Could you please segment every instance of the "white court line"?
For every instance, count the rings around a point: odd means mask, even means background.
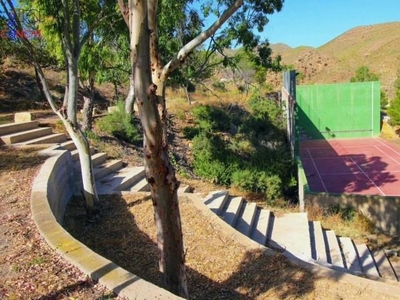
[[[327,192],[328,192],[323,180],[322,179],[321,174],[320,174],[313,158],[311,155],[311,154],[308,148],[307,149],[308,153],[316,171],[321,182],[326,193]]]
[[[375,140],[384,146],[388,148],[392,151],[399,155],[400,155],[400,152],[397,151],[391,147],[390,147],[378,139],[376,138],[374,138]]]
[[[387,153],[380,149],[376,146],[374,147],[381,152],[398,164],[400,164],[400,162],[396,160],[396,159],[389,155]]]
[[[350,158],[353,162],[364,175],[371,181],[376,188],[380,191],[383,196],[385,196],[385,194],[375,183],[361,168],[351,157]]]

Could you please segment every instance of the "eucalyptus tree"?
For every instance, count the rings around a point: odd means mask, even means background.
[[[134,81],[135,97],[144,134],[144,161],[147,180],[150,184],[157,228],[157,239],[159,251],[159,265],[164,284],[169,291],[188,298],[184,260],[184,252],[177,192],[179,184],[175,176],[175,172],[168,156],[168,142],[166,137],[167,125],[167,114],[165,102],[165,89],[167,80],[176,69],[182,65],[189,55],[209,38],[213,38],[219,43],[221,48],[230,47],[234,43],[242,44],[249,50],[253,49],[261,43],[259,39],[253,32],[254,27],[260,32],[268,21],[267,16],[282,8],[283,0],[253,0],[243,1],[219,0],[207,3],[203,11],[209,13],[215,13],[216,19],[212,24],[180,48],[165,63],[161,58],[159,34],[160,24],[162,20],[160,12],[166,7],[178,15],[185,6],[193,3],[192,1],[118,0],[121,11],[130,31],[130,39],[132,75]],[[220,36],[215,35],[219,30]],[[174,32],[170,34],[175,37]]]
[[[77,121],[77,106],[79,79],[78,76],[78,63],[83,45],[88,41],[97,25],[108,17],[109,9],[114,7],[112,0],[99,2],[95,1],[63,0],[36,0],[28,2],[37,8],[47,24],[51,24],[52,30],[59,36],[53,40],[62,44],[61,51],[63,56],[66,68],[67,78],[67,86],[64,99],[65,99],[63,107],[58,107],[50,92],[46,78],[39,62],[37,49],[26,36],[23,35],[19,38],[29,53],[33,66],[37,72],[44,89],[46,97],[53,111],[59,116],[75,144],[78,149],[82,175],[83,187],[82,193],[85,199],[89,219],[94,218],[96,211],[95,204],[98,200],[95,183],[88,141],[82,131]],[[3,8],[6,13],[9,20],[18,31],[24,31],[23,25],[11,0],[0,0]],[[86,19],[81,18],[83,9],[86,13]]]

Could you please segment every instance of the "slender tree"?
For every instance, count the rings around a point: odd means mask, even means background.
[[[104,17],[104,12],[101,8],[99,13],[96,17],[96,21],[91,24],[82,22],[80,1],[76,0],[61,0],[61,2],[54,0],[38,0],[36,3],[42,14],[53,21],[53,25],[59,34],[59,39],[62,46],[62,52],[64,56],[67,74],[67,85],[64,104],[61,108],[58,108],[51,94],[41,66],[37,57],[38,54],[34,46],[24,34],[19,37],[21,41],[29,53],[33,65],[39,77],[47,99],[54,112],[59,116],[72,139],[78,149],[80,162],[83,185],[82,193],[85,199],[89,219],[93,219],[96,214],[95,204],[98,200],[95,184],[93,169],[88,141],[84,135],[77,121],[77,104],[79,80],[78,75],[78,63],[82,47],[87,42],[93,31],[97,22],[100,22]],[[12,0],[0,0],[1,5],[6,13],[9,20],[16,30],[23,33],[24,29],[16,10],[13,4]],[[107,8],[106,3],[103,1],[103,8]]]
[[[184,260],[184,252],[177,192],[179,184],[175,176],[175,172],[168,156],[167,127],[167,113],[165,103],[165,89],[167,81],[172,72],[182,65],[189,55],[199,46],[219,30],[225,33],[218,39],[223,43],[223,47],[228,47],[233,40],[245,44],[248,49],[255,48],[260,41],[252,32],[254,27],[261,31],[268,21],[266,15],[280,10],[284,0],[218,1],[214,4],[223,10],[218,12],[216,21],[208,28],[189,41],[174,54],[167,62],[163,63],[159,42],[159,7],[166,3],[172,5],[176,2],[151,0],[144,1],[140,0],[117,0],[130,32],[130,39],[132,74],[134,84],[135,96],[144,133],[144,161],[147,180],[150,184],[157,228],[157,239],[159,251],[159,264],[164,284],[169,291],[188,298]],[[229,20],[227,28],[221,27]]]

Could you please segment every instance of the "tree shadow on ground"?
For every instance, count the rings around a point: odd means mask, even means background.
[[[2,145],[0,145],[0,174],[4,172],[22,170],[29,168],[32,168],[43,163],[47,158],[44,156],[38,154],[38,147],[21,148],[17,149],[16,148]]]
[[[199,227],[211,227],[191,205],[193,212],[186,213],[189,201],[181,200],[181,210],[186,252],[186,263],[189,294],[191,299],[262,299],[273,298],[277,299],[301,297],[311,292],[314,287],[314,277],[306,271],[289,263],[287,259],[281,255],[269,256],[264,252],[259,250],[249,251],[217,229],[212,233],[196,228],[190,221],[198,216]],[[87,224],[83,203],[82,199],[74,199],[67,209],[65,220],[65,226],[71,234],[101,255],[111,260],[120,266],[148,281],[160,286],[161,278],[157,263],[158,259],[157,245],[155,241],[156,233],[153,217],[153,210],[150,197],[139,196],[125,200],[121,196],[113,195],[103,197],[100,204],[101,220],[99,224]]]

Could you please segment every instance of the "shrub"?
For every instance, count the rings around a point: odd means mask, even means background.
[[[400,125],[400,91],[397,91],[396,97],[395,99],[391,101],[390,107],[388,108],[387,112],[390,117],[390,123],[393,125]]]
[[[210,132],[211,131],[225,131],[229,130],[230,126],[230,118],[223,109],[214,106],[206,105],[200,105],[193,108],[191,112],[194,118],[196,124],[201,130]]]
[[[235,106],[230,106],[231,115],[227,115],[223,109],[207,105],[195,107],[192,111],[197,127],[184,128],[184,133],[187,138],[193,138],[193,165],[196,175],[218,184],[230,185],[232,184],[245,191],[264,193],[268,202],[273,205],[277,200],[281,200],[284,195],[289,195],[297,184],[295,178],[295,166],[284,138],[284,124],[281,109],[272,101],[262,99],[259,95],[249,101],[251,112]]]
[[[224,145],[224,141],[218,136],[205,133],[201,133],[193,139],[194,162],[193,163],[196,174],[214,183],[228,185],[231,183],[231,175],[238,167],[238,163],[235,158]]]
[[[281,130],[285,128],[285,120],[282,113],[282,108],[278,106],[275,102],[265,97],[262,97],[259,93],[254,93],[249,100],[248,104],[253,113],[254,117],[255,117],[263,121],[268,123]]]
[[[139,133],[137,128],[134,123],[134,117],[125,112],[124,106],[124,102],[120,101],[117,104],[117,108],[116,110],[97,121],[96,124],[100,130],[112,135],[119,139],[123,140],[130,143],[137,143],[141,140],[141,136]]]

